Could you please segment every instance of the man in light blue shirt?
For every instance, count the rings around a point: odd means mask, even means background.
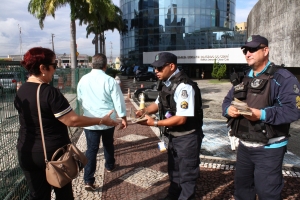
[[[123,95],[119,86],[113,78],[105,74],[107,67],[107,57],[103,54],[96,54],[92,59],[92,64],[93,68],[91,72],[83,76],[80,80],[77,87],[77,96],[82,105],[84,113],[83,115],[89,117],[103,117],[111,110],[117,111],[110,115],[112,119],[116,120],[116,114],[123,119],[121,128],[125,129],[127,126],[126,111],[126,107]],[[88,162],[84,169],[84,173],[85,189],[92,192],[98,188],[94,185],[95,179],[94,175],[96,168],[96,159],[99,148],[100,140],[102,135],[102,140],[104,149],[105,167],[109,173],[115,168],[114,147],[113,143],[114,127],[104,125],[100,123],[99,125],[84,127],[87,143],[86,157],[88,158]]]

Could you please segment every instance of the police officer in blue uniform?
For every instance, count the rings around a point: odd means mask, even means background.
[[[162,128],[164,136],[164,140],[168,153],[168,171],[170,183],[168,194],[163,200],[186,200],[195,199],[196,182],[200,172],[199,166],[200,162],[199,154],[203,137],[202,126],[203,118],[201,96],[200,90],[196,84],[188,78],[185,73],[177,68],[177,58],[174,54],[167,52],[163,52],[156,55],[155,60],[152,64],[155,69],[156,76],[162,83],[159,87],[159,95],[155,102],[144,109],[136,112],[137,117],[146,113],[147,122],[141,122],[142,125],[154,126]],[[157,113],[159,110],[160,120],[155,120],[147,114],[152,114]]]
[[[282,166],[284,155],[287,150],[290,123],[300,118],[300,95],[299,91],[300,85],[298,80],[287,70],[280,66],[275,65],[269,61],[269,54],[268,39],[259,35],[251,35],[241,48],[247,62],[251,69],[247,71],[244,78],[239,77],[240,82],[233,86],[225,98],[222,105],[223,115],[228,118],[228,125],[231,127],[230,134],[240,138],[237,155],[235,178],[235,191],[234,196],[236,200],[256,199],[256,193],[261,200],[282,200],[281,193],[283,186]],[[247,104],[249,113],[242,113],[231,103],[235,98]]]

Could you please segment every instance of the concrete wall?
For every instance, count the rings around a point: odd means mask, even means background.
[[[250,13],[247,20],[248,28],[248,35],[258,34],[264,36],[269,40],[270,54],[270,60],[277,64],[285,64],[286,67],[300,67],[300,0],[259,0]]]

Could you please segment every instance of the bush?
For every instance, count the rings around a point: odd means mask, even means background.
[[[219,68],[217,73],[217,77],[220,81],[220,79],[225,77],[226,75],[226,65],[224,64],[219,64]]]
[[[226,64],[222,64],[216,63],[216,61],[215,59],[213,66],[212,77],[217,79],[220,80],[226,76]]]
[[[211,72],[211,76],[214,78],[217,78],[218,69],[219,67],[218,62],[217,64],[215,59],[214,61],[212,74]]]

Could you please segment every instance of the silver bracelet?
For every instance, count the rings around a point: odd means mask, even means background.
[[[154,120],[154,126],[157,127],[158,127],[158,120]]]

